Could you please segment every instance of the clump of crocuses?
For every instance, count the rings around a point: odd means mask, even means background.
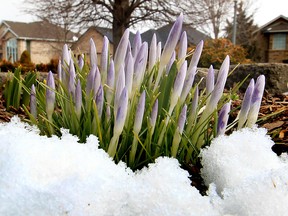
[[[58,77],[49,72],[47,83],[32,87],[30,108],[32,121],[38,125],[42,133],[48,135],[61,134],[61,128],[68,128],[71,133],[79,137],[80,142],[84,141],[91,133],[99,137],[100,145],[117,162],[121,160],[126,162],[131,168],[136,169],[145,165],[162,155],[175,157],[182,163],[191,163],[197,158],[200,148],[204,145],[208,145],[213,137],[225,134],[227,127],[230,109],[231,99],[228,94],[223,94],[224,89],[229,70],[229,56],[225,58],[216,79],[213,67],[209,68],[206,81],[206,89],[200,93],[198,83],[194,83],[194,79],[197,72],[197,66],[203,47],[203,40],[197,45],[191,58],[187,58],[187,35],[182,30],[183,15],[179,15],[172,28],[162,52],[162,45],[154,34],[149,48],[147,42],[142,42],[141,35],[137,32],[134,41],[130,44],[128,28],[124,33],[122,38],[116,50],[114,58],[110,58],[108,38],[104,37],[101,57],[97,56],[97,49],[92,38],[90,42],[89,56],[81,55],[79,59],[74,59],[73,55],[66,44],[63,48],[63,54],[58,67]],[[238,128],[255,125],[264,88],[264,77],[260,75],[255,84],[252,79],[245,95],[242,108],[238,117],[239,121]],[[177,44],[179,48],[177,52],[175,51]]]

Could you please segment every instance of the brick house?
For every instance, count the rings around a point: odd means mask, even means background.
[[[28,23],[7,21],[3,21],[0,25],[0,61],[4,59],[14,62],[19,60],[22,52],[26,50],[30,53],[31,59],[32,62],[37,64],[40,63],[48,63],[52,59],[59,58],[64,43],[70,44],[77,40],[77,34],[70,31],[66,31],[62,28],[52,24],[45,21],[40,21]]]
[[[267,23],[261,27],[255,32],[257,35],[258,41],[257,39],[258,45],[260,49],[260,62],[279,63],[288,63],[288,18],[282,15],[281,15]]]

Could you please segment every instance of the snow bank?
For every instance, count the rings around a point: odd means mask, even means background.
[[[0,204],[0,215],[11,215],[15,216],[22,215],[51,215],[55,216],[60,215],[86,216],[93,215],[181,215],[219,215],[218,211],[214,209],[208,197],[202,197],[195,188],[191,187],[188,178],[188,173],[180,168],[176,159],[160,158],[147,169],[134,173],[123,163],[116,165],[103,150],[98,149],[98,139],[94,136],[90,136],[85,144],[77,144],[77,138],[64,131],[61,139],[54,136],[50,138],[38,135],[39,131],[35,128],[20,122],[19,118],[15,117],[8,123],[0,124]]]
[[[90,136],[85,144],[79,144],[76,138],[64,130],[62,138],[40,136],[37,129],[21,122],[16,116],[10,123],[0,123],[0,215],[10,216],[46,216],[50,215],[89,216],[95,215],[99,216],[160,215],[174,216],[179,215],[211,216],[216,215],[240,215],[283,216],[288,212],[288,155],[283,155],[279,157],[271,151],[272,142],[264,129],[244,129],[235,132],[229,136],[221,136],[213,140],[211,146],[202,150],[201,154],[203,167],[201,171],[206,183],[209,187],[208,196],[201,196],[195,188],[191,187],[187,172],[179,167],[177,160],[163,157],[159,158],[147,168],[133,173],[124,163],[115,164],[109,156],[102,150],[98,148],[98,139],[94,136]]]
[[[279,216],[286,215],[288,211],[287,200],[288,202],[288,170],[287,155],[283,155],[279,158],[271,149],[273,143],[268,135],[266,135],[266,130],[262,128],[255,128],[251,129],[245,128],[228,136],[220,136],[212,141],[211,146],[201,151],[202,163],[203,167],[201,173],[206,184],[211,186],[212,194],[214,198],[214,202],[218,204],[223,210],[222,214],[243,215],[257,215],[266,216],[275,215]],[[214,186],[222,199],[219,201],[213,192]]]

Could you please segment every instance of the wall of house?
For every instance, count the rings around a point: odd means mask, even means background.
[[[103,35],[101,34],[93,28],[90,28],[87,32],[82,35],[76,43],[72,46],[72,50],[75,55],[84,54],[85,54],[88,61],[89,61],[90,42],[90,38],[92,38],[95,44],[97,52],[98,60],[98,64],[100,63],[102,47],[103,47]],[[110,49],[110,53],[113,53],[113,46],[114,45],[110,44],[109,49]]]
[[[270,34],[269,41],[268,59],[268,62],[271,63],[283,63],[283,61],[288,60],[288,35],[287,33],[286,40],[286,50],[274,50],[272,49],[273,45],[273,34]]]

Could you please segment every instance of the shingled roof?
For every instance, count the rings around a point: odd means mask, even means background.
[[[9,31],[17,37],[17,38],[22,39],[44,40],[55,40],[59,41],[64,39],[65,33],[64,29],[58,26],[52,24],[46,21],[40,21],[28,23],[19,22],[7,21],[3,21],[2,24],[6,25],[7,29],[7,31]],[[66,38],[66,41],[70,41],[71,42],[75,40],[78,35],[72,31],[68,31]]]
[[[141,34],[142,40],[143,41],[147,41],[149,44],[151,41],[154,33],[155,35],[156,33],[157,40],[158,42],[161,41],[163,46],[165,44],[173,24],[168,24],[164,26],[157,29],[151,29]],[[193,44],[194,45],[198,44],[201,40],[210,39],[210,37],[203,33],[197,30],[196,29],[184,24],[182,28],[182,31],[186,31],[187,35],[187,39],[189,44]]]

